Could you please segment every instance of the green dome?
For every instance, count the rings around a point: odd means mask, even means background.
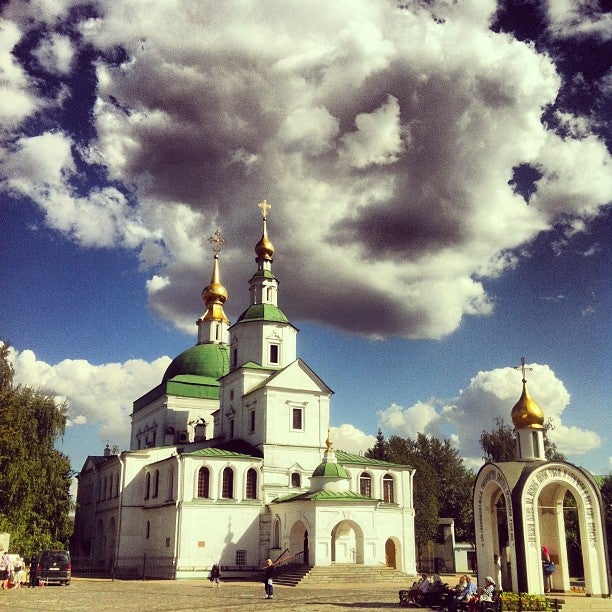
[[[312,477],[340,478],[348,479],[349,477],[344,467],[336,463],[327,462],[319,464],[312,474]]]
[[[226,344],[205,343],[207,344],[199,344],[188,349],[175,358],[168,367],[164,375],[162,382],[172,379],[180,375],[190,375],[208,377],[216,380],[223,376],[229,372],[229,346]]]

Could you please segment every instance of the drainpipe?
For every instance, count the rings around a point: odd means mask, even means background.
[[[118,517],[116,541],[115,546],[113,566],[112,570],[113,580],[116,566],[119,556],[121,537],[122,514],[123,506],[123,494],[125,483],[125,474],[124,453],[121,453],[118,457],[120,464],[120,485],[119,496]]]

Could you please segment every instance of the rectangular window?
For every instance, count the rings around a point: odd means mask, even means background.
[[[234,421],[232,418],[229,423],[230,427],[229,438],[232,439],[234,438]]]
[[[278,364],[279,362],[279,348],[280,348],[278,344],[270,344],[269,351],[269,360],[271,364]]]
[[[236,552],[235,563],[237,566],[241,566],[246,565],[247,556],[247,551],[245,550],[237,550]]]
[[[251,433],[255,431],[255,410],[252,410],[250,413],[250,417],[249,430]]]
[[[292,407],[292,430],[303,430],[303,408]]]

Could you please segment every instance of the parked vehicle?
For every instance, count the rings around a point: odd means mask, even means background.
[[[38,555],[36,572],[38,583],[51,584],[62,584],[66,585],[70,584],[71,578],[71,562],[70,553],[65,550],[44,550]]]

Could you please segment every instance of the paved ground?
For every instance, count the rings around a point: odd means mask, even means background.
[[[244,582],[225,582],[218,588],[212,588],[209,581],[133,581],[82,579],[73,579],[71,586],[51,586],[0,591],[0,609],[11,609],[20,611],[78,611],[82,610],[131,611],[189,611],[196,610],[229,611],[271,610],[284,611],[306,610],[313,612],[376,610],[405,610],[398,603],[398,587],[394,585],[375,585],[371,590],[365,585],[338,584],[320,587],[274,587],[274,599],[266,600],[262,583]]]

